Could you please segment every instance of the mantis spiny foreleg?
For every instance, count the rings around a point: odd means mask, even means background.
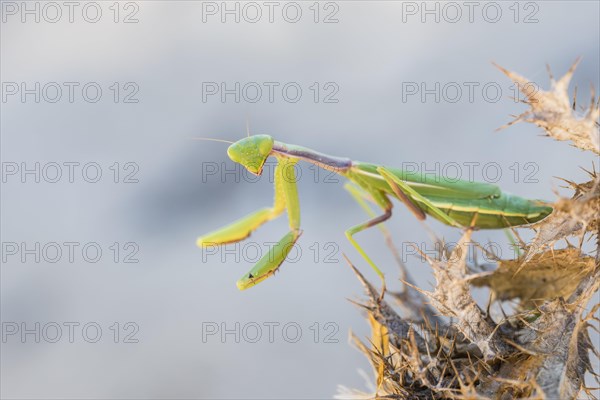
[[[199,247],[206,247],[210,245],[218,245],[240,241],[246,238],[262,224],[277,217],[287,208],[290,231],[265,254],[250,271],[237,281],[238,289],[246,289],[253,286],[274,274],[286,257],[301,234],[300,227],[300,211],[294,167],[297,160],[277,156],[278,163],[274,173],[274,180],[275,198],[273,207],[259,210],[223,228],[198,238],[197,243]]]

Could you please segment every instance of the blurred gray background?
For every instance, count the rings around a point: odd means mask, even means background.
[[[491,62],[495,62],[549,88],[545,63],[560,77],[578,56],[583,58],[573,78],[581,105],[589,103],[590,84],[599,87],[599,2],[478,2],[469,21],[468,7],[459,1],[460,17],[443,3],[425,3],[438,15],[423,14],[422,3],[348,1],[276,3],[270,23],[266,4],[256,2],[263,15],[254,23],[256,7],[245,3],[140,1],[76,3],[70,23],[68,7],[40,2],[2,2],[1,69],[2,242],[1,305],[3,335],[1,358],[1,396],[14,398],[331,398],[338,384],[367,390],[359,369],[372,376],[367,360],[347,342],[350,329],[364,339],[370,330],[360,310],[346,299],[360,299],[363,290],[341,256],[345,252],[374,283],[377,277],[345,239],[343,231],[366,217],[343,189],[343,181],[302,164],[299,186],[304,232],[297,261],[284,263],[278,275],[247,291],[239,292],[234,282],[254,265],[256,251],[287,233],[286,217],[263,226],[247,241],[225,253],[208,254],[195,246],[195,238],[272,202],[271,178],[265,173],[258,181],[240,173],[221,175],[224,170],[235,170],[223,143],[193,141],[191,136],[236,140],[246,135],[246,120],[253,134],[266,133],[283,142],[299,144],[335,155],[395,166],[411,163],[429,171],[457,165],[464,180],[472,163],[475,180],[490,180],[508,191],[528,197],[552,200],[561,183],[554,176],[580,181],[587,177],[578,167],[592,168],[593,155],[541,136],[537,127],[519,124],[500,132],[494,131],[527,108],[513,100],[514,86]],[[428,234],[400,204],[389,225],[399,249],[414,241],[430,252]],[[356,236],[388,276],[392,289],[398,288],[398,270],[377,229]],[[422,288],[432,284],[429,266],[406,252],[408,268]],[[231,88],[252,82],[236,103],[234,95],[208,94],[211,82]],[[407,95],[406,88],[435,88],[436,82],[450,91],[434,96]],[[90,242],[103,249],[99,262],[86,261],[80,249]],[[429,220],[429,226],[452,243],[460,232]],[[507,244],[502,232],[481,231],[475,239]],[[91,163],[103,172],[98,182],[92,183],[94,167],[82,178],[82,166]],[[66,255],[64,242],[77,242],[73,261]],[[34,174],[22,174],[24,168],[34,169],[39,162],[39,183]],[[269,102],[266,82],[274,82],[274,98]],[[71,183],[65,163],[77,163]],[[239,10],[239,23],[222,9]],[[464,90],[459,101],[451,90],[458,85]],[[263,89],[262,98],[254,103],[256,85]],[[57,243],[64,253],[58,257],[49,243]],[[293,103],[294,87],[302,88],[302,95]],[[62,177],[53,183],[56,167],[62,166]],[[123,262],[135,250],[137,263]],[[465,83],[476,86],[471,100]],[[299,22],[291,23],[298,8],[302,11]],[[281,88],[292,81],[292,89],[284,95]],[[96,103],[94,88],[103,89]],[[481,91],[485,84],[492,87],[487,95]],[[72,102],[66,85],[74,87]],[[57,85],[63,96],[55,102]]]

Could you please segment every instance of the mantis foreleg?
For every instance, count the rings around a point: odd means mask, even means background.
[[[201,247],[231,243],[245,239],[262,224],[277,217],[287,208],[290,231],[265,254],[250,271],[237,281],[238,288],[242,290],[253,286],[272,275],[285,259],[300,235],[300,211],[294,167],[296,160],[277,156],[278,162],[274,175],[275,198],[273,207],[259,210],[225,227],[197,239],[197,245]]]
[[[273,275],[286,258],[301,234],[300,227],[300,208],[298,196],[294,166],[297,160],[290,159],[282,157],[278,157],[278,164],[275,170],[275,197],[283,199],[288,216],[290,231],[265,254],[254,267],[237,281],[237,285],[240,290],[246,289],[255,285]]]
[[[281,212],[274,207],[272,208],[264,208],[250,214],[220,229],[198,238],[196,243],[200,247],[205,247],[213,245],[219,245],[238,242],[246,238],[262,224],[278,216]]]

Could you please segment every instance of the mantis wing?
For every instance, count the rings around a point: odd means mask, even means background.
[[[397,177],[421,195],[428,197],[435,197],[455,199],[464,199],[468,200],[490,198],[495,198],[501,196],[501,189],[497,186],[492,184],[456,179],[442,177],[431,174],[386,167],[386,170]],[[386,188],[387,184],[377,171],[378,165],[366,163],[358,162],[352,165],[360,172],[366,172],[360,176],[369,181],[369,184],[378,187],[382,190],[389,192]]]

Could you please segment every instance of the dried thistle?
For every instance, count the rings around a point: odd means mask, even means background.
[[[498,259],[496,270],[472,274],[467,267],[468,246],[472,245],[471,230],[466,230],[458,244],[447,256],[436,260],[423,255],[432,267],[436,282],[432,292],[415,287],[406,269],[402,269],[403,293],[390,293],[404,315],[398,313],[386,299],[350,264],[367,292],[367,301],[360,305],[368,314],[372,332],[369,346],[353,336],[358,348],[369,357],[375,373],[373,393],[340,392],[336,398],[427,399],[575,399],[585,395],[594,399],[594,388],[586,388],[586,373],[600,381],[591,364],[590,353],[598,357],[599,353],[590,340],[589,329],[599,330],[597,293],[600,286],[600,260],[598,234],[600,227],[600,176],[593,170],[587,183],[576,183],[563,179],[574,193],[571,198],[558,198],[549,217],[532,227],[538,231],[530,244],[523,244],[525,255],[513,260]],[[530,109],[514,120],[531,122],[545,129],[548,135],[560,140],[570,140],[577,147],[600,154],[598,139],[598,108],[593,99],[587,114],[578,120],[568,98],[567,89],[576,63],[564,77],[552,83],[551,91],[525,92]],[[472,296],[472,286],[489,288],[492,296],[487,307],[481,307]],[[583,244],[586,237],[598,242],[595,258],[583,252]],[[511,79],[523,86],[527,80],[502,68]],[[502,308],[503,316],[494,318],[489,311],[492,304]],[[507,314],[501,305],[510,300],[513,309]],[[587,314],[586,307],[595,295],[596,303]],[[572,246],[568,240],[573,237],[579,239],[579,246]],[[567,248],[557,247],[560,240],[566,241]],[[391,239],[386,231],[386,242],[391,246]]]
[[[519,115],[511,122],[503,127],[509,126],[517,122],[522,121],[533,123],[545,130],[547,134],[557,140],[566,141],[572,141],[573,145],[583,150],[590,150],[600,155],[600,134],[597,120],[600,115],[600,104],[596,102],[594,90],[592,87],[592,97],[586,113],[581,117],[577,116],[575,98],[571,101],[568,91],[569,84],[579,60],[578,59],[561,79],[555,80],[550,72],[551,87],[550,91],[544,91],[527,79],[520,75],[495,64],[505,74],[517,85],[519,89],[526,97],[525,103],[529,105],[530,109]]]

